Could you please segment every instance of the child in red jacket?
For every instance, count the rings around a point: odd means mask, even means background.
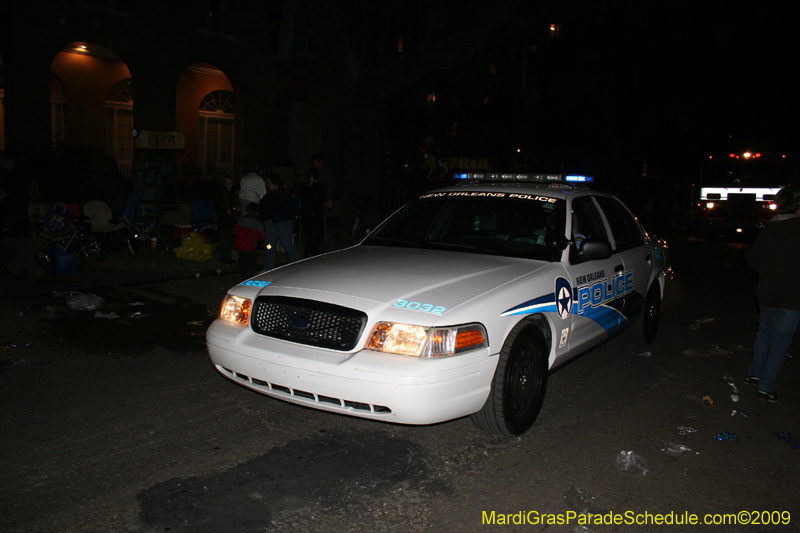
[[[256,275],[257,271],[257,252],[258,244],[264,242],[263,224],[255,217],[258,213],[258,204],[251,203],[246,206],[246,215],[238,220],[237,224],[234,228],[234,240],[233,247],[237,252],[239,267],[243,279],[248,279]]]

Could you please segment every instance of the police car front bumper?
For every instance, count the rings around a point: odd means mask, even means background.
[[[315,409],[388,422],[420,425],[437,423],[469,415],[480,410],[488,396],[498,359],[486,348],[453,357],[427,359],[362,350],[350,354],[295,344],[254,334],[249,328],[218,319],[209,328],[206,339],[211,361],[223,376],[241,385],[268,396]]]

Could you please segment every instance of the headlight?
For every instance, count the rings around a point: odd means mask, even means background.
[[[378,351],[418,357],[447,357],[488,346],[488,337],[484,327],[479,324],[472,324],[442,328],[426,328],[421,326],[384,322],[380,322],[374,326],[366,346],[367,349]]]
[[[221,319],[232,322],[246,325],[248,324],[252,303],[249,299],[231,295],[226,295],[221,304],[219,315]]]

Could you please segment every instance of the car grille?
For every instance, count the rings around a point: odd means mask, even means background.
[[[355,347],[366,324],[367,317],[365,313],[345,307],[305,299],[271,296],[260,296],[255,301],[251,315],[251,327],[255,333],[262,335],[307,345],[342,351],[348,351]]]

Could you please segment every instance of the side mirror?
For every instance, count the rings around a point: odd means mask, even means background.
[[[613,254],[609,240],[592,238],[588,238],[581,241],[579,248],[573,248],[570,257],[572,263],[577,263],[592,260],[600,260],[608,258]]]
[[[569,246],[569,241],[563,233],[552,231],[546,234],[544,239],[545,243],[548,247],[557,251],[561,251],[565,250]]]

